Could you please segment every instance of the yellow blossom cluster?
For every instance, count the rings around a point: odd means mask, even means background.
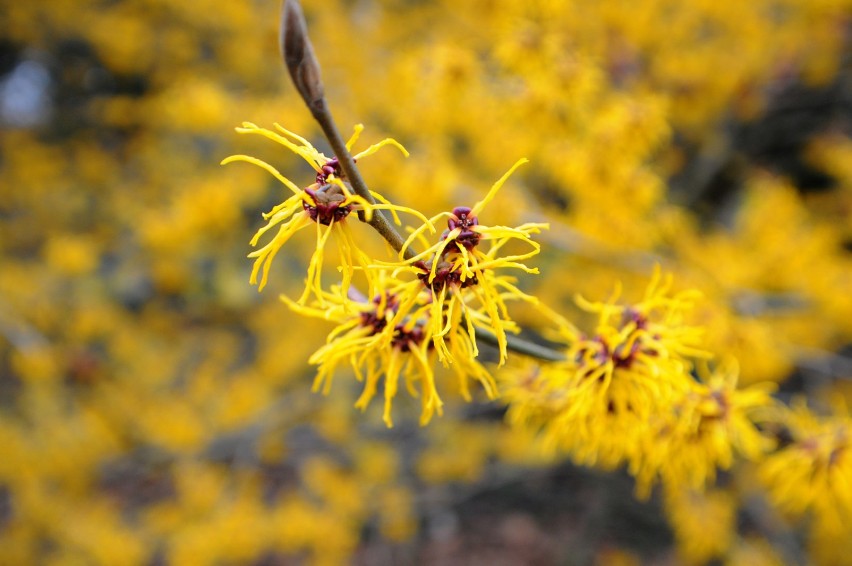
[[[547,225],[530,223],[514,228],[480,224],[479,215],[484,206],[491,201],[512,172],[526,160],[521,160],[491,187],[485,198],[471,207],[456,207],[452,212],[439,214],[415,230],[399,251],[401,257],[412,241],[425,239],[423,233],[442,217],[448,216],[448,228],[440,237],[440,241],[422,252],[396,263],[377,262],[353,245],[366,280],[366,297],[351,287],[351,248],[341,255],[342,286],[333,286],[329,292],[322,289],[318,277],[321,266],[315,260],[322,251],[324,238],[319,236],[302,299],[295,303],[283,294],[282,299],[295,311],[303,315],[336,322],[338,326],[329,334],[326,344],[311,356],[310,363],[320,366],[313,387],[328,393],[335,372],[341,363],[350,365],[365,388],[354,405],[364,411],[382,382],[385,400],[383,419],[387,426],[392,426],[391,409],[401,378],[410,394],[422,399],[421,424],[427,424],[435,413],[441,414],[443,403],[437,389],[434,367],[436,357],[456,375],[462,396],[470,401],[469,380],[478,381],[490,399],[497,396],[495,380],[478,360],[477,329],[494,329],[502,364],[506,358],[506,331],[518,333],[518,328],[509,317],[506,301],[514,299],[536,302],[514,285],[514,278],[494,273],[498,268],[517,268],[531,274],[538,271],[519,262],[538,253],[540,247],[529,238]],[[525,241],[532,249],[520,255],[500,253],[509,241],[515,239]],[[302,305],[310,291],[317,299],[309,306]],[[270,258],[260,258],[268,267]],[[388,203],[389,210],[400,209]],[[339,206],[350,206],[342,199]],[[308,219],[321,224],[309,214]]]
[[[671,293],[671,280],[656,274],[640,303],[619,306],[616,294],[605,303],[592,303],[578,297],[580,306],[599,315],[594,334],[586,335],[563,323],[561,333],[568,342],[565,362],[540,366],[523,365],[502,374],[510,422],[540,429],[551,449],[567,452],[578,463],[610,469],[625,465],[636,478],[638,495],[646,498],[657,479],[667,486],[682,486],[700,490],[713,483],[718,468],[730,469],[736,456],[758,459],[773,443],[757,429],[758,412],[772,409],[771,387],[736,388],[736,372],[720,372],[699,379],[696,370],[709,355],[697,347],[701,342],[701,330],[687,323],[685,317],[696,297],[691,291]]]
[[[847,534],[852,515],[852,421],[848,416],[842,415],[819,417],[812,414],[802,403],[790,410],[782,422],[789,428],[790,442],[762,462],[758,469],[758,473],[774,503],[785,512],[795,517],[807,514],[812,516],[814,531],[835,535],[839,539]]]

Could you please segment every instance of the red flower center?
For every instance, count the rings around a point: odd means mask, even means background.
[[[442,235],[442,239],[446,238],[449,232],[458,228],[462,231],[455,239],[456,245],[463,246],[469,250],[473,249],[479,242],[481,238],[480,234],[471,229],[478,224],[478,218],[471,214],[471,207],[457,207],[453,209],[452,215],[448,220],[448,231]]]
[[[302,202],[304,209],[313,221],[318,222],[323,225],[329,225],[333,222],[339,222],[348,216],[351,212],[351,205],[347,204],[343,204],[346,198],[340,186],[336,184],[326,184],[317,189],[305,188],[304,191],[311,197],[315,204],[311,205],[306,201]]]

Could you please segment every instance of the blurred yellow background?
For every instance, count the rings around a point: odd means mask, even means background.
[[[245,119],[268,128],[275,121],[328,149],[283,70],[277,46],[277,1],[48,0],[2,3],[0,20],[0,564],[199,564],[701,563],[712,558],[738,564],[781,563],[792,554],[776,540],[804,526],[772,522],[738,529],[727,490],[696,500],[634,502],[627,477],[576,468],[542,452],[533,432],[504,425],[500,402],[466,404],[450,393],[445,416],[420,429],[416,401],[398,400],[396,428],[385,430],[379,406],[357,412],[358,383],[342,375],[329,396],[311,393],[310,354],[322,344],[329,326],[292,314],[276,296],[300,290],[312,236],[294,240],[278,258],[264,293],[249,285],[249,240],[285,189],[257,167],[218,164],[234,152],[259,156],[295,179],[310,181],[313,172],[289,152],[232,130]],[[520,284],[582,327],[589,322],[573,305],[574,293],[602,301],[621,280],[628,300],[639,297],[655,263],[705,295],[695,319],[705,330],[706,350],[739,360],[740,382],[779,381],[784,400],[801,393],[820,411],[852,399],[852,172],[850,44],[852,5],[848,0],[662,1],[340,0],[303,3],[332,109],[343,131],[363,121],[365,145],[393,135],[413,154],[379,153],[361,166],[368,183],[394,201],[432,214],[475,200],[520,156],[532,162],[514,176],[489,214],[497,225],[547,220],[553,229],[542,236],[541,274]],[[800,550],[811,561],[849,564],[851,538],[813,530]],[[688,520],[718,515],[718,546],[699,544],[706,531]],[[355,225],[365,247],[384,248],[373,231]],[[542,322],[523,312],[516,320],[535,329]],[[754,485],[739,479],[741,493]]]

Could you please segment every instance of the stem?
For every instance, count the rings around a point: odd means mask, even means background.
[[[532,342],[523,339],[513,335],[506,335],[506,343],[507,349],[519,354],[551,362],[564,362],[568,360],[563,352]],[[499,347],[499,343],[495,334],[488,330],[481,328],[475,328],[476,339],[495,347]]]
[[[279,42],[282,56],[294,85],[314,117],[320,125],[348,181],[355,192],[371,204],[377,204],[356,166],[334,121],[325,98],[320,67],[307,32],[307,26],[298,0],[285,0],[282,10]],[[398,252],[402,251],[405,240],[394,228],[386,215],[381,211],[375,211],[368,223]],[[412,259],[416,254],[413,249],[407,248],[403,254],[405,259]]]

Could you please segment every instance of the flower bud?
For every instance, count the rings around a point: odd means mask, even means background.
[[[307,33],[306,23],[298,0],[285,0],[282,9],[280,33],[280,47],[283,58],[294,84],[309,108],[313,111],[322,105],[324,94],[320,68]]]

